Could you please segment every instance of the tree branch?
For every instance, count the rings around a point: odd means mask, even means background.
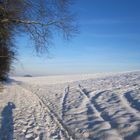
[[[54,21],[46,23],[44,23],[33,21],[29,21],[16,19],[2,19],[4,20],[0,20],[0,23],[8,23],[12,22],[17,23],[32,24],[35,24],[43,26],[48,26],[56,23],[59,21]]]

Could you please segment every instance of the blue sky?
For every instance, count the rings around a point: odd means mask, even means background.
[[[26,74],[39,75],[46,75],[69,74],[94,73],[99,72],[110,72],[125,71],[140,70],[140,7],[140,0],[77,0],[73,6],[73,10],[77,13],[77,22],[79,23],[79,27],[80,33],[74,38],[70,41],[67,42],[60,38],[56,37],[54,41],[54,45],[49,49],[49,54],[47,54],[42,57],[37,57],[35,51],[31,48],[30,43],[31,42],[24,37],[17,38],[17,43],[19,47],[18,58],[14,65],[15,67],[14,75],[22,75]]]

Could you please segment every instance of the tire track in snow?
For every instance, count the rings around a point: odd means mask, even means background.
[[[138,109],[139,109],[139,106],[134,106],[136,105],[140,105],[140,104],[136,104],[136,103],[130,95],[129,93],[131,92],[127,92],[119,96],[122,103],[122,105],[123,105],[131,112],[138,118],[140,119],[140,113]]]
[[[87,137],[87,133],[85,129],[86,128],[79,127],[86,121],[84,120],[86,117],[84,115],[86,111],[86,105],[83,99],[84,97],[78,90],[72,87],[68,86],[67,86],[64,91],[64,94],[62,98],[62,102],[63,106],[62,111],[64,111],[63,114],[63,123],[64,121],[65,125],[69,127],[69,129],[71,129],[76,136],[76,140],[82,139],[86,139]]]
[[[99,112],[91,101],[89,95],[87,93],[86,89],[84,88],[80,85],[77,87],[79,87],[79,91],[86,97],[91,105],[92,109],[94,110],[97,115],[97,116],[102,118],[102,120],[105,120],[101,117],[101,113]],[[110,127],[111,129],[111,124]]]
[[[132,113],[133,115],[132,114],[133,118],[132,117],[131,121],[130,125],[134,124],[132,125],[138,128],[132,132],[134,133],[131,133],[123,138],[126,140],[130,140],[134,139],[139,140],[140,138],[140,105],[139,107],[140,103],[138,100],[140,96],[139,97],[139,93],[138,95],[140,89],[134,88],[136,87],[132,87],[128,89],[126,93],[126,91],[124,92],[124,90],[121,90],[116,92],[119,94],[120,94],[120,96],[119,95],[122,105],[126,107],[128,111]],[[134,92],[134,96],[137,96],[136,99],[137,97],[137,100],[133,99],[135,98],[133,97],[132,96]],[[120,91],[122,92],[123,91],[123,92],[121,95],[120,93]]]
[[[65,89],[64,94],[62,100],[62,116],[61,117],[63,121],[63,119],[65,114],[66,108],[66,100],[68,96],[69,92],[69,84]]]
[[[136,86],[133,87],[129,87],[126,89],[127,88],[121,89],[116,89],[112,90],[116,93],[116,95],[120,100],[122,105],[124,106],[137,117],[140,118],[140,101],[137,101],[140,100],[140,96],[136,98],[138,99],[136,100],[132,98],[134,97],[131,96],[131,93],[135,92],[135,90],[138,91],[140,90],[134,87]],[[138,96],[139,94],[137,93],[136,95]]]
[[[109,129],[109,133],[106,135],[108,135],[107,137],[113,138],[118,140],[122,140],[122,138],[119,134],[116,129],[115,130],[113,124],[106,114],[102,113],[102,111],[96,103],[95,100],[97,98],[103,93],[106,91],[104,91],[99,93],[94,96],[94,100],[93,101],[89,95],[89,92],[79,84],[78,89],[79,87],[79,90],[89,101],[91,109],[94,110],[94,111],[102,122],[103,120],[107,125],[105,126],[109,126],[108,128],[104,127],[106,128],[104,129],[108,131]],[[112,135],[113,133],[113,137]]]
[[[139,98],[138,97],[136,101],[134,98],[134,96],[133,98],[131,94],[135,91],[133,90],[130,91],[126,92],[121,96],[120,97],[124,105],[136,116],[137,120],[139,120],[139,123],[140,121],[140,102],[139,103],[138,99],[140,100],[140,96]],[[137,124],[134,125],[136,125],[138,129],[132,133],[133,134],[127,136],[123,139],[128,140],[136,139],[136,140],[140,139],[140,123],[139,124],[138,122]],[[138,93],[137,92],[136,96],[140,95]]]
[[[37,94],[38,90],[37,91],[33,93],[33,92],[27,89],[21,85],[20,84],[21,88],[22,88],[26,90],[32,94],[36,95],[36,97],[37,97],[39,101],[41,106],[46,108],[46,109],[48,113],[57,125],[59,128],[63,129],[63,133],[66,139],[67,140],[75,140],[76,138],[75,134],[73,134],[71,130],[66,126],[56,113],[51,109],[47,103],[49,101],[45,100],[45,97],[42,98]]]
[[[135,92],[133,90],[132,91],[128,91],[128,92],[124,93],[124,96],[126,99],[128,103],[132,108],[136,109],[137,111],[140,112],[140,99],[138,100],[138,98],[137,99],[134,99],[134,98],[132,94]],[[138,92],[134,93],[138,95],[139,94]],[[140,97],[139,98],[140,98]]]
[[[126,91],[126,89],[121,90],[115,89],[112,91],[104,91],[99,93],[92,97],[88,97],[92,100],[92,102],[99,111],[103,114],[103,118],[111,123],[112,127],[113,128],[117,130],[119,134],[127,140],[128,139],[136,139],[136,137],[140,136],[140,115],[138,111],[134,108],[131,107],[130,104],[124,96],[122,92]],[[127,89],[131,89],[134,87],[129,88]]]
[[[50,104],[52,103],[49,103],[49,101],[45,99],[45,96],[44,98],[45,102],[44,102],[42,98],[42,100],[46,106],[47,106],[51,116],[52,116],[61,127],[62,129],[63,127],[65,131],[63,132],[66,132],[68,136],[66,140],[68,139],[73,140],[77,139],[76,135],[75,135],[70,128],[69,130],[69,126],[68,128],[63,122],[61,118],[60,120],[60,117],[56,114],[58,113],[56,113],[51,109],[49,105],[47,105],[47,102]]]

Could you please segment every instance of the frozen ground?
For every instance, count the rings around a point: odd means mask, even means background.
[[[11,82],[4,84],[4,89],[0,88],[0,140],[10,140],[14,139],[17,140],[140,140],[140,72],[128,72],[128,73],[93,75],[62,76],[50,77],[26,78],[18,77],[14,78]]]

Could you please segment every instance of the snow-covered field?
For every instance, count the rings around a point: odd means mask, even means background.
[[[128,72],[128,73],[88,75],[46,77],[26,78],[20,77],[16,77],[10,82],[3,85],[4,89],[0,88],[0,140],[13,140],[11,139],[20,140],[140,140],[140,72]]]

